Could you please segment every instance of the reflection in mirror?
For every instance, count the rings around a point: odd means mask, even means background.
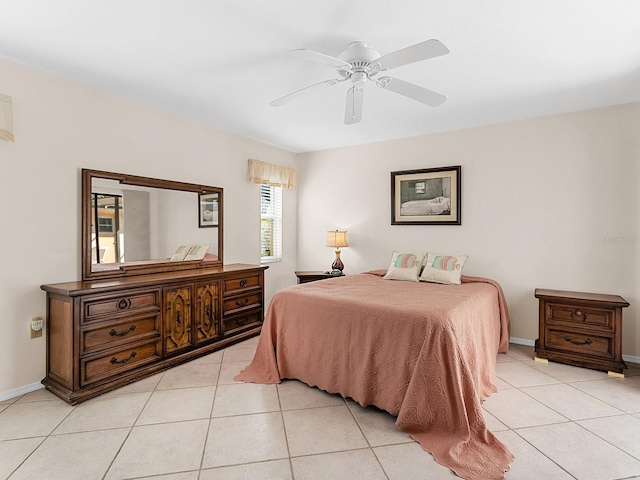
[[[91,171],[84,171],[88,177],[83,180],[83,197],[88,207],[83,215],[83,230],[88,238],[83,238],[84,261],[90,265],[89,269],[83,267],[84,277],[119,276],[118,271],[125,275],[127,269],[138,269],[139,273],[180,269],[188,267],[175,263],[194,260],[205,262],[209,265],[222,263],[221,246],[222,234],[221,215],[222,189],[183,183]],[[175,255],[178,249],[187,246],[194,246],[190,256]],[[84,192],[89,185],[90,191]]]
[[[199,225],[201,228],[208,227],[215,227],[219,226],[219,217],[218,213],[219,195],[216,193],[199,194],[200,206],[200,218]]]
[[[92,223],[91,228],[92,242],[92,264],[124,262],[124,241],[122,232],[124,227],[123,206],[122,197],[118,195],[94,193],[92,193],[91,201],[92,209]]]

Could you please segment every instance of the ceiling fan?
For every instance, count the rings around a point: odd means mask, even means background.
[[[325,65],[336,69],[339,77],[317,83],[296,91],[272,101],[270,105],[276,107],[284,104],[295,98],[302,93],[321,86],[332,86],[350,79],[352,85],[347,92],[344,123],[348,125],[361,122],[365,85],[367,80],[372,81],[379,87],[396,93],[433,107],[441,105],[446,99],[444,95],[394,77],[377,75],[397,67],[439,56],[449,53],[448,48],[436,39],[431,39],[382,56],[364,42],[358,41],[351,43],[347,49],[336,58],[322,53],[306,49],[298,49],[287,52],[292,57]]]

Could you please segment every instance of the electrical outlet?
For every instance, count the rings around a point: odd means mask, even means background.
[[[30,337],[31,339],[41,337],[44,324],[42,317],[33,317],[30,324]]]

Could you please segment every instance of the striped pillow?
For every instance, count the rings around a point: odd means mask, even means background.
[[[468,258],[467,256],[440,255],[441,254],[428,253],[425,266],[419,279],[421,281],[457,285],[461,284],[462,269]]]
[[[392,256],[390,265],[384,279],[399,280],[416,281],[417,283],[426,253],[402,253],[394,251]]]

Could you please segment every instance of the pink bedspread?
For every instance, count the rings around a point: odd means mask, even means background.
[[[463,284],[458,286],[383,280],[380,276],[383,270],[287,287],[277,293],[271,301],[253,362],[234,379],[257,383],[278,383],[285,378],[296,379],[329,392],[352,398],[363,406],[374,405],[398,417],[395,423],[410,435],[440,463],[466,479],[502,479],[514,457],[487,428],[482,412],[482,402],[487,395],[497,391],[495,369],[497,352],[507,352],[509,336],[509,318],[502,290],[496,282],[487,279],[463,276]]]

